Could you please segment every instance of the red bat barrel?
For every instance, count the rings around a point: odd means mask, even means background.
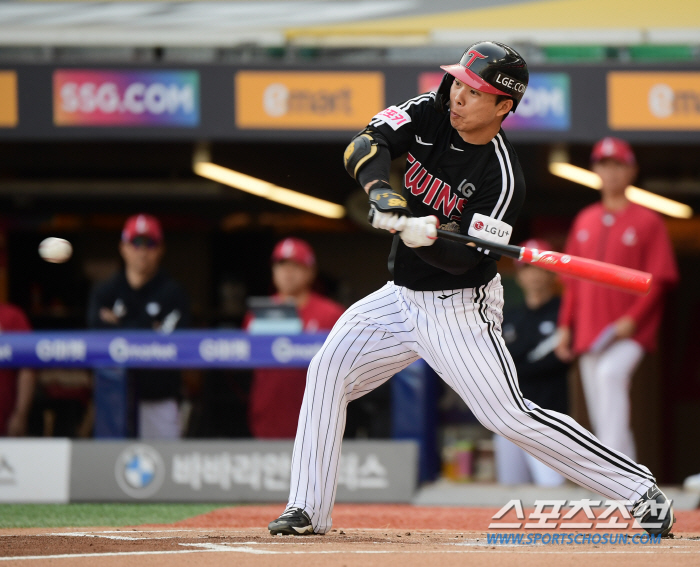
[[[571,256],[563,253],[533,249],[523,247],[520,254],[521,260],[535,266],[569,276],[584,279],[617,288],[621,288],[642,295],[647,294],[650,290],[652,274],[636,270],[577,256]]]

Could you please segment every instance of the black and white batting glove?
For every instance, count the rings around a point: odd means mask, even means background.
[[[427,246],[431,246],[437,240],[437,227],[439,224],[439,219],[434,216],[425,216],[427,217],[408,218],[400,233],[400,237],[406,246],[412,248]]]
[[[411,213],[406,201],[403,196],[393,190],[387,182],[383,181],[379,181],[369,190],[370,208],[368,220],[376,228],[381,228],[395,231],[400,229],[392,225],[397,223],[399,217],[403,217],[410,216]]]

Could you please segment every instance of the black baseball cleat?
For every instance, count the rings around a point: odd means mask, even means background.
[[[673,512],[672,503],[658,487],[655,485],[647,490],[647,493],[634,504],[631,511],[633,516],[645,531],[654,536],[668,537],[676,520]]]
[[[292,508],[287,510],[277,519],[271,522],[268,526],[271,535],[304,535],[313,534],[313,528],[309,515],[303,510],[299,508]]]

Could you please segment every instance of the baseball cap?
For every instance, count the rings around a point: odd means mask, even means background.
[[[595,163],[605,159],[612,159],[624,164],[631,165],[636,165],[636,159],[633,151],[630,145],[626,142],[618,138],[610,137],[605,137],[594,145],[591,155],[591,162]]]
[[[272,262],[287,261],[293,261],[308,267],[313,267],[316,262],[314,253],[311,247],[306,241],[296,238],[290,237],[278,242],[273,251],[272,256]]]
[[[539,251],[552,251],[551,243],[544,239],[538,238],[532,238],[522,242],[517,246],[536,249]],[[518,260],[514,260],[515,267],[522,267],[529,264]]]
[[[123,242],[128,242],[139,236],[144,236],[149,238],[158,243],[162,242],[163,236],[161,225],[158,219],[150,215],[144,214],[138,214],[128,218],[124,226],[121,237]]]
[[[440,66],[444,71],[473,88],[483,92],[511,97],[514,103],[514,111],[525,92],[529,79],[529,74],[525,60],[513,48],[498,42],[484,41],[472,44],[464,53],[458,64]],[[445,91],[437,92],[449,100],[448,89],[452,82],[445,86]]]

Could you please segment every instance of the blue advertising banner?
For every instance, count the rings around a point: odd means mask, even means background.
[[[570,79],[567,73],[531,73],[528,87],[515,113],[507,117],[503,123],[504,130],[567,130],[571,127]]]
[[[275,367],[306,368],[312,358],[322,345],[327,333],[288,335],[252,335],[238,331],[177,331],[171,334],[162,334],[149,331],[130,331],[126,332],[104,331],[70,331],[66,332],[0,333],[0,367],[127,367],[150,368],[181,368],[212,367],[235,368]]]
[[[174,126],[197,127],[200,120],[200,102],[199,74],[195,71],[157,70],[142,70],[128,71],[108,69],[97,70],[59,69],[53,74],[54,120],[55,126]]]

